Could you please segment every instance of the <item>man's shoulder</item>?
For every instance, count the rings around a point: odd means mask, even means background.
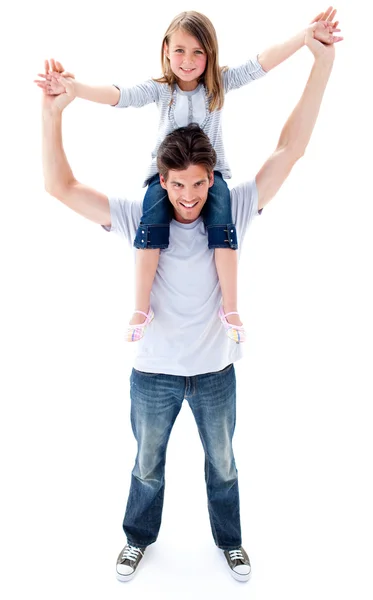
[[[142,211],[142,202],[129,200],[122,197],[114,196],[109,196],[109,201],[111,220],[111,226],[109,230],[125,237],[132,239],[141,219]]]
[[[253,196],[257,195],[257,188],[255,178],[254,179],[247,181],[241,183],[235,186],[230,190],[231,196],[231,201],[245,201]]]
[[[142,206],[142,202],[138,200],[130,200],[122,196],[108,195],[110,207],[125,214],[131,214],[136,215],[138,212],[141,217]]]
[[[237,227],[241,237],[251,220],[258,214],[258,194],[255,179],[244,182],[236,186],[231,189],[231,202],[232,218],[233,222]]]

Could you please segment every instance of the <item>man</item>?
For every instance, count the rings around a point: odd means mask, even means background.
[[[237,473],[232,448],[235,419],[235,376],[233,363],[241,357],[241,346],[228,339],[217,317],[221,296],[212,251],[208,249],[206,233],[200,214],[213,181],[215,154],[208,139],[198,126],[192,125],[175,131],[166,137],[159,150],[158,163],[162,186],[166,189],[175,214],[170,226],[170,246],[161,255],[152,294],[152,305],[157,317],[149,326],[140,346],[131,377],[131,421],[138,448],[123,526],[128,542],[118,557],[116,570],[118,579],[128,581],[133,577],[148,545],[156,541],[160,527],[163,503],[165,455],[169,436],[184,399],[188,400],[196,421],[206,456],[205,469],[209,513],[213,537],[217,546],[222,549],[232,576],[241,581],[247,581],[252,573],[249,558],[242,546]],[[305,31],[305,42],[315,58],[312,71],[302,96],[283,129],[276,149],[257,174],[255,180],[241,185],[231,191],[232,212],[240,244],[251,220],[275,195],[308,145],[334,61],[334,39],[331,34],[330,45],[324,45],[313,38],[314,25]],[[61,77],[67,93],[57,96],[43,95],[43,159],[46,190],[78,213],[132,241],[141,218],[141,204],[106,196],[78,182],[74,177],[63,150],[61,127],[63,109],[73,100],[68,81]]]

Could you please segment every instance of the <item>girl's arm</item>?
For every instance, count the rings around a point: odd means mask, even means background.
[[[291,56],[304,45],[305,31],[304,29],[295,36],[282,43],[274,45],[264,51],[258,55],[258,61],[265,72],[269,71],[280,64]],[[338,22],[332,22],[337,11],[330,6],[327,11],[317,16],[313,22],[317,22],[314,32],[314,38],[325,44],[332,44],[343,39],[339,37],[333,37],[333,34],[339,31],[337,28]]]
[[[280,44],[274,45],[264,51],[258,55],[258,61],[266,73],[280,64],[291,56],[304,45],[304,39],[305,35],[303,30],[299,34]]]
[[[104,86],[92,86],[77,81],[73,78],[68,76],[65,74],[54,74],[52,78],[53,82],[51,88],[51,93],[57,95],[64,92],[64,88],[62,84],[63,79],[71,84],[73,96],[76,97],[121,108],[134,107],[138,108],[150,103],[159,101],[159,84],[152,80],[149,80],[141,84],[136,85],[130,88],[126,88],[114,85]]]
[[[120,92],[118,88],[113,85],[103,86],[93,86],[82,83],[75,80],[71,79],[74,89],[76,97],[77,97],[98,103],[111,105],[113,106],[118,104],[120,96]]]
[[[38,74],[43,80],[34,81],[48,95],[59,95],[65,92],[65,87],[61,80],[61,76],[70,83],[69,89],[72,96],[77,97],[99,103],[113,105],[118,104],[120,97],[120,90],[116,87],[112,85],[104,86],[92,86],[76,81],[73,74],[65,71],[61,63],[52,59],[49,61],[45,59],[45,73]]]
[[[77,81],[72,73],[66,72],[60,62],[52,60],[51,61],[45,60],[45,73],[39,75],[44,81],[36,81],[37,85],[43,89],[49,95],[58,95],[65,92],[64,82],[70,83],[70,92],[73,97],[77,97],[98,103],[114,106],[118,106],[122,108],[131,106],[140,107],[158,100],[159,94],[159,84],[151,80],[129,88],[123,88],[115,85],[97,86],[90,85]]]
[[[324,93],[332,70],[335,52],[334,44],[326,45],[313,38],[313,26],[307,28],[305,42],[314,57],[314,63],[302,96],[287,121],[282,130],[276,150],[263,165],[256,177],[259,198],[258,205],[259,209],[263,208],[278,191],[288,176],[296,162],[303,156],[310,140],[319,112]]]
[[[250,60],[238,67],[228,69],[222,72],[225,94],[231,90],[237,89],[263,76],[269,71],[291,56],[304,45],[305,29],[293,37],[283,43],[272,46],[263,52],[259,54],[255,60]],[[318,15],[313,21],[314,29],[314,38],[323,43],[328,45],[342,40],[344,38],[335,36],[335,33],[340,31],[337,27],[339,21],[331,22],[337,12],[330,6],[327,11]]]

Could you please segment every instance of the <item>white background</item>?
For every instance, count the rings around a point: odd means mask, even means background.
[[[316,129],[306,154],[275,199],[252,225],[244,250],[240,274],[240,308],[249,333],[245,360],[238,364],[238,422],[234,445],[240,480],[243,539],[253,565],[253,578],[247,586],[237,583],[229,575],[212,540],[208,520],[203,474],[203,450],[187,403],[174,428],[169,447],[164,515],[159,541],[149,549],[138,576],[125,588],[114,579],[115,559],[125,541],[121,527],[136,449],[129,423],[129,375],[134,350],[122,340],[133,305],[133,256],[128,246],[64,207],[43,191],[40,139],[40,92],[32,82],[46,58],[55,57],[85,82],[133,84],[159,74],[160,43],[168,23],[181,10],[195,8],[211,17],[220,41],[220,63],[234,66],[273,43],[295,34],[326,6],[313,1],[257,3],[201,1],[192,7],[177,1],[143,3],[66,1],[62,4],[38,0],[3,10],[1,42],[1,284],[1,484],[0,537],[2,598],[106,598],[221,598],[286,599],[372,598],[372,396],[372,188],[371,51],[368,5],[340,1],[338,8],[345,41],[338,46],[335,65]],[[158,126],[156,106],[118,111],[78,100],[67,109],[64,119],[64,145],[76,178],[102,191],[142,199],[141,187]],[[275,146],[282,127],[301,93],[312,63],[311,55],[304,49],[262,80],[227,96],[224,120],[224,140],[236,183],[253,177]]]

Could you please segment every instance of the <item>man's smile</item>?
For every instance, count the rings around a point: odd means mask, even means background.
[[[198,203],[198,201],[192,203],[188,203],[179,201],[179,202],[183,207],[187,209],[191,209],[195,207]]]

